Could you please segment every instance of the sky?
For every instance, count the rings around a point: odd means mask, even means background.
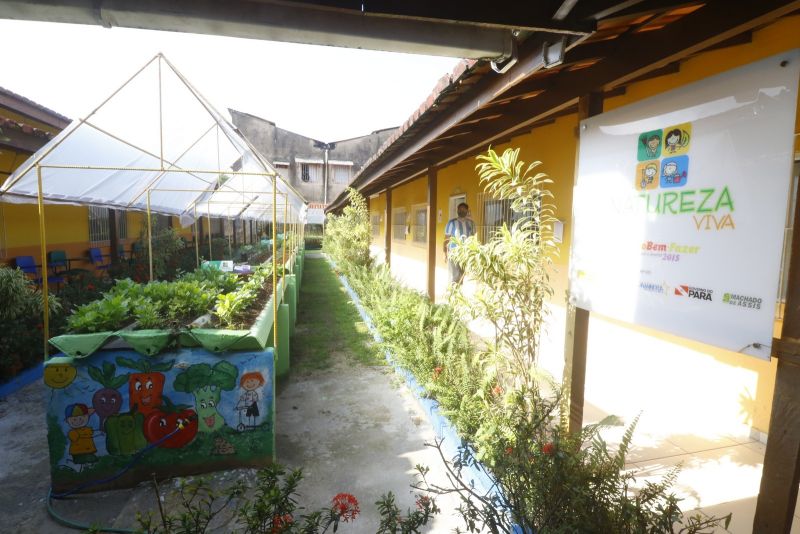
[[[0,20],[0,32],[6,45],[0,72],[0,85],[73,119],[85,116],[158,52],[162,52],[217,109],[223,112],[230,108],[268,119],[281,127],[321,141],[335,141],[367,134],[372,131],[401,125],[427,97],[439,79],[453,69],[458,59],[232,38],[227,37],[77,25]]]

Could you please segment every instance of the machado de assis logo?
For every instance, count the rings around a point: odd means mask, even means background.
[[[684,285],[679,285],[674,289],[674,294],[677,296],[707,301],[713,301],[713,290],[711,289],[692,286]]]
[[[733,293],[725,293],[723,296],[723,303],[748,309],[761,310],[762,299],[758,297],[747,296]]]

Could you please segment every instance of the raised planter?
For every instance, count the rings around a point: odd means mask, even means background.
[[[283,277],[250,329],[232,330],[198,327],[176,332],[165,330],[131,330],[62,336],[51,339],[51,343],[65,352],[44,363],[43,379],[50,391],[47,409],[47,423],[53,493],[57,497],[71,493],[130,487],[152,477],[165,478],[240,467],[263,467],[275,459],[275,401],[276,353],[286,353],[285,361],[278,357],[281,367],[288,371],[289,305],[283,303],[287,285]],[[277,351],[272,345],[273,305],[279,308],[279,344]]]
[[[201,348],[185,348],[149,357],[130,350],[103,350],[84,358],[55,357],[44,364],[44,380],[50,391],[47,413],[47,430],[53,491],[57,494],[129,487],[152,477],[163,478],[240,467],[262,467],[275,459],[274,357],[272,349],[236,352],[218,355]]]

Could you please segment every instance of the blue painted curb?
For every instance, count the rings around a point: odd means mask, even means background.
[[[41,363],[32,368],[25,370],[9,381],[0,385],[0,400],[16,392],[26,386],[43,378],[43,364]]]
[[[405,379],[407,385],[423,408],[438,438],[442,439],[442,448],[446,457],[453,458],[459,454],[459,446],[462,442],[454,426],[440,411],[438,402],[425,396],[425,391],[410,371],[403,368],[399,365],[391,352],[386,349],[385,356],[388,363],[393,367],[394,371]],[[498,488],[494,486],[490,478],[482,471],[471,465],[462,467],[462,474],[468,479],[478,493],[485,495],[490,494],[495,495],[499,493]],[[357,294],[352,288],[344,274],[339,274],[339,279],[376,342],[383,343],[383,339],[361,302]],[[335,263],[326,254],[325,259],[336,269]]]

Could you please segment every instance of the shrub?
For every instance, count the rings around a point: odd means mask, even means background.
[[[323,240],[323,251],[330,255],[341,269],[347,271],[353,267],[372,265],[369,248],[371,237],[368,206],[366,200],[361,194],[349,187],[347,191],[349,204],[344,208],[342,214],[338,216],[329,216]]]
[[[15,376],[21,369],[29,367],[43,359],[43,295],[21,270],[4,267],[0,267],[0,330],[0,379],[4,380]],[[49,306],[51,315],[57,314],[61,308],[58,298],[51,295],[49,299]]]
[[[455,287],[449,297],[453,307],[431,305],[423,295],[399,286],[386,268],[349,268],[348,275],[370,313],[387,346],[397,359],[440,404],[466,442],[454,461],[441,456],[450,474],[451,487],[432,486],[423,477],[419,488],[436,493],[458,493],[462,500],[460,511],[469,531],[512,532],[515,524],[524,532],[668,533],[676,523],[682,532],[697,532],[724,523],[731,518],[684,518],[671,488],[677,474],[676,469],[659,481],[636,488],[633,474],[625,470],[625,458],[636,423],[629,425],[618,451],[611,453],[599,433],[604,426],[619,423],[612,417],[577,434],[569,434],[562,409],[563,389],[537,366],[539,340],[546,315],[544,304],[552,295],[548,274],[555,248],[551,236],[553,206],[548,203],[547,176],[535,172],[538,162],[526,166],[518,160],[518,151],[508,149],[501,156],[490,150],[477,167],[486,191],[496,198],[509,200],[519,218],[510,229],[504,225],[484,244],[474,237],[458,240],[451,256],[476,283],[475,296],[468,296],[461,287]],[[497,336],[481,350],[475,349],[459,316],[490,321]],[[490,495],[478,495],[462,468],[469,465],[479,467],[484,464],[495,488]]]
[[[177,503],[167,509],[161,505],[160,489],[154,480],[159,514],[137,512],[137,523],[146,532],[156,534],[202,533],[210,530],[217,531],[223,526],[217,518],[226,515],[233,518],[233,524],[225,524],[225,531],[246,534],[316,534],[330,531],[337,532],[342,524],[355,522],[360,514],[359,501],[350,493],[340,493],[333,496],[329,506],[308,513],[300,514],[304,510],[298,503],[298,485],[304,476],[299,468],[288,473],[282,466],[275,464],[257,472],[254,486],[239,481],[226,488],[216,490],[203,478],[192,481],[181,481],[174,493]],[[439,511],[433,499],[418,496],[418,509],[401,516],[390,491],[377,502],[381,517],[380,533],[416,533]]]

